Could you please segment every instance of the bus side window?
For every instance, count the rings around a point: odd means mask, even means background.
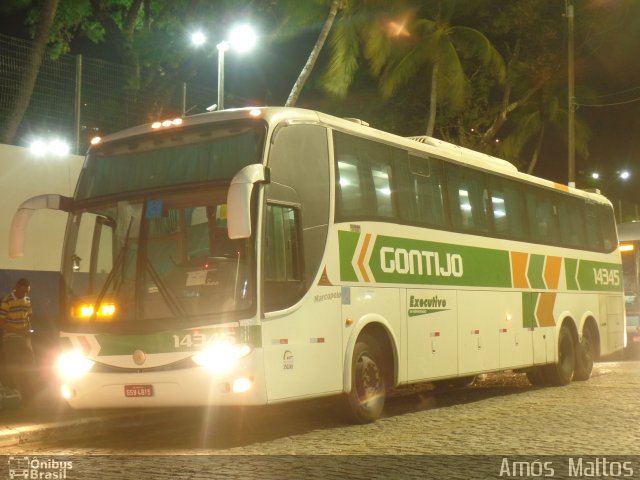
[[[582,214],[581,203],[577,200],[567,197],[560,200],[559,205],[559,214],[560,232],[562,241],[565,245],[576,248],[582,248],[587,247],[586,240],[586,235],[583,227],[584,221]]]
[[[376,200],[376,216],[387,217],[393,217],[394,214],[392,200],[391,177],[391,166],[385,162],[378,162],[374,160],[370,160],[368,161],[371,172],[374,193]]]
[[[548,195],[538,195],[528,192],[526,196],[528,216],[532,235],[532,240],[536,242],[556,244],[560,241],[559,227],[557,215],[557,208]]]
[[[488,232],[487,207],[486,197],[487,191],[483,180],[484,176],[477,171],[465,170],[451,165],[447,165],[446,172],[447,186],[452,222],[454,228],[467,231]]]
[[[337,161],[338,169],[339,181],[340,203],[341,209],[344,214],[354,214],[360,212],[364,207],[362,195],[363,196],[360,175],[357,158],[349,154],[340,154]]]
[[[601,229],[596,209],[597,205],[596,204],[586,203],[584,208],[585,212],[587,243],[590,249],[599,250],[603,249],[603,244],[602,237],[600,233]]]
[[[505,179],[497,179],[493,178],[491,182],[490,203],[491,204],[495,231],[498,235],[519,239],[526,239],[528,236],[528,227],[526,223],[526,212],[524,196],[522,193],[522,185]]]
[[[289,206],[277,205],[266,205],[266,216],[264,254],[264,302],[265,312],[284,309],[296,303],[301,297],[304,292],[301,239],[299,213],[297,209]]]
[[[419,224],[441,226],[445,225],[445,219],[443,199],[443,187],[442,162],[434,158],[409,155],[407,163],[406,153],[403,158],[397,153],[393,156],[396,160],[394,164],[394,170],[398,178],[398,190],[399,212],[402,219]]]
[[[492,189],[490,195],[491,196],[490,201],[492,208],[493,219],[495,232],[501,235],[510,235],[509,220],[507,216],[505,197],[504,191],[500,189]]]
[[[602,246],[604,251],[607,252],[613,251],[618,245],[617,235],[615,223],[615,215],[610,206],[600,205],[596,205],[597,222],[602,235]]]
[[[337,194],[338,199],[337,210],[338,216],[369,218],[394,218],[395,214],[393,195],[392,163],[394,151],[389,145],[337,132],[334,132],[334,140],[335,156],[337,164]]]

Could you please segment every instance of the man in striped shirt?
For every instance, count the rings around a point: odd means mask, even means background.
[[[0,325],[2,332],[2,341],[6,372],[6,378],[7,386],[19,390],[24,398],[31,395],[32,376],[36,373],[34,369],[35,364],[31,338],[31,324],[32,308],[30,299],[27,294],[30,290],[30,281],[22,277],[17,283],[13,291],[0,301]]]

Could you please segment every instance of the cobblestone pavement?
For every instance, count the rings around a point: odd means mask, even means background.
[[[180,478],[199,478],[199,462],[217,462],[217,472],[238,473],[237,455],[263,456],[261,460],[247,456],[242,465],[260,470],[277,458],[264,456],[299,456],[305,459],[306,468],[312,463],[320,462],[324,477],[332,478],[331,467],[347,461],[362,478],[434,478],[424,475],[425,468],[433,473],[435,458],[449,465],[452,455],[490,457],[463,457],[457,462],[459,478],[474,478],[473,469],[464,468],[464,462],[488,462],[498,478],[504,456],[529,455],[532,461],[542,456],[562,455],[607,457],[640,455],[640,437],[637,426],[640,403],[640,361],[597,363],[592,378],[585,382],[574,382],[565,387],[533,388],[522,374],[487,375],[473,387],[445,392],[433,391],[400,394],[390,399],[384,417],[371,425],[349,425],[337,414],[336,403],[326,401],[301,404],[289,404],[250,410],[227,409],[208,412],[195,410],[178,422],[172,422],[170,410],[163,424],[143,429],[129,429],[93,438],[67,439],[51,444],[27,444],[7,448],[6,455],[56,456],[101,455],[153,455],[153,461],[147,460],[158,472],[145,478],[164,478],[168,465],[177,463],[164,455],[214,455],[218,457],[189,457],[190,461],[180,460],[181,464],[193,465],[189,475]],[[316,478],[303,475],[294,457],[286,457],[276,463],[284,478]],[[113,457],[98,457],[91,459],[76,457],[77,461],[99,465],[104,473],[114,466]],[[635,465],[628,465],[637,479],[640,474],[640,457],[634,457]],[[420,464],[420,458],[406,455],[445,456],[430,457],[428,468]],[[118,462],[119,473],[133,470],[129,463]],[[337,470],[334,478],[352,477],[351,471]],[[410,472],[401,474],[398,465],[409,468]],[[624,463],[620,459],[621,476],[625,476]],[[477,478],[492,478],[483,473]]]

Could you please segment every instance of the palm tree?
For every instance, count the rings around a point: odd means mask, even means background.
[[[314,67],[339,11],[345,7],[344,2],[339,0],[332,0],[329,9],[329,13],[325,21],[318,37],[311,52],[294,85],[286,101],[285,106],[295,106],[296,103]],[[295,1],[294,6],[304,6],[304,2]]]
[[[451,21],[456,5],[456,0],[442,0],[438,2],[438,11],[432,12],[433,19],[424,17],[411,20],[408,24],[407,29],[411,36],[408,46],[388,50],[376,59],[370,58],[374,73],[380,76],[380,86],[383,96],[389,98],[399,87],[411,82],[416,82],[425,70],[430,69],[430,85],[429,112],[426,131],[426,135],[432,136],[434,132],[438,102],[449,105],[454,110],[462,107],[469,94],[469,81],[464,69],[463,61],[467,59],[478,61],[499,79],[504,78],[505,70],[503,59],[484,34],[472,28],[452,25]]]
[[[369,50],[382,46],[380,42],[373,41],[371,33],[376,32],[380,13],[393,11],[403,1],[389,2],[385,0],[318,0],[301,2],[300,0],[282,0],[280,3],[286,15],[280,29],[293,25],[295,30],[318,21],[328,11],[321,30],[313,48],[290,93],[285,105],[294,106],[317,61],[325,42],[329,37],[332,48],[332,55],[328,72],[324,75],[323,86],[329,91],[338,95],[348,88],[358,67],[358,58],[361,54],[361,38],[368,38],[365,47]],[[382,38],[379,34],[376,38]]]
[[[537,165],[544,139],[549,135],[550,131],[559,133],[561,138],[566,138],[566,134],[568,115],[566,109],[562,108],[566,94],[560,88],[555,90],[550,86],[543,90],[536,100],[528,103],[527,107],[512,117],[509,127],[511,133],[500,143],[499,154],[505,158],[521,158],[524,152],[531,151],[526,173],[532,174]],[[575,142],[577,153],[588,156],[588,143],[590,136],[590,130],[584,119],[576,116],[575,131]]]

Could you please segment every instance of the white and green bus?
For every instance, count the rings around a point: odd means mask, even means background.
[[[69,211],[62,263],[60,376],[64,395],[73,408],[203,405],[257,405],[343,394],[357,422],[370,422],[380,416],[389,390],[413,383],[470,378],[479,373],[515,369],[527,372],[533,383],[562,385],[589,378],[594,358],[624,348],[624,302],[615,221],[611,204],[603,197],[523,174],[507,162],[427,137],[403,138],[368,127],[365,123],[301,109],[261,108],[221,111],[137,127],[106,137],[90,148],[73,199],[47,194],[24,202],[14,218],[11,246],[14,255],[21,255],[28,217],[40,207]]]

